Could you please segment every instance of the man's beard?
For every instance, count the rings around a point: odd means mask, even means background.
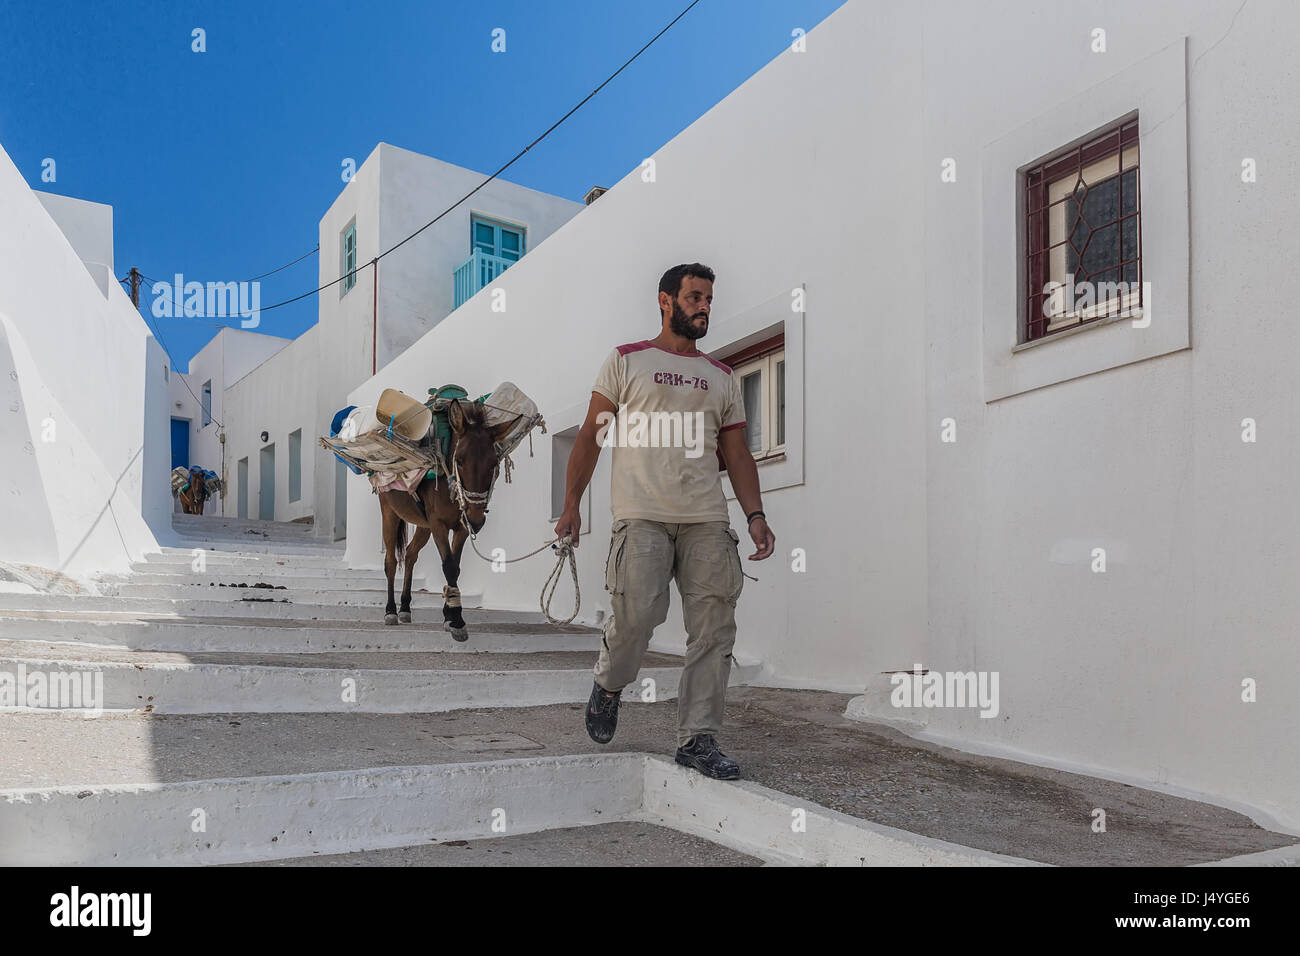
[[[673,311],[670,322],[670,327],[673,333],[687,339],[695,340],[707,334],[707,316],[705,316],[705,327],[697,328],[693,323],[693,317],[689,317],[676,301],[674,302]]]

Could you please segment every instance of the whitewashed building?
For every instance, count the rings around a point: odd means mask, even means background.
[[[532,459],[519,449],[514,484],[498,489],[478,547],[518,555],[552,538],[567,455],[599,364],[612,346],[657,334],[657,279],[672,264],[700,260],[718,271],[711,331],[702,345],[747,376],[764,503],[779,544],[742,595],[736,656],[761,660],[767,682],[857,693],[852,710],[955,745],[1191,794],[1242,809],[1270,825],[1300,828],[1300,762],[1296,759],[1300,538],[1292,476],[1300,474],[1296,238],[1290,228],[1300,129],[1290,118],[1300,87],[1290,47],[1300,27],[1300,7],[1201,0],[1043,10],[1037,2],[903,4],[851,1],[656,153],[491,286],[505,292],[504,312],[479,295],[405,348],[378,349],[376,375],[350,393],[350,403],[373,403],[384,386],[421,391],[449,379],[477,394],[508,378],[537,400],[552,430]],[[914,668],[1000,675],[997,716],[962,707],[892,706],[890,673]],[[579,561],[586,622],[604,613],[609,457],[603,455],[590,491]],[[461,586],[494,607],[533,608],[550,560],[541,556],[494,573],[467,550]],[[1041,286],[1075,272],[1096,281],[1141,280],[1141,316],[1069,303],[1045,315]],[[350,478],[348,556],[356,566],[378,567],[378,509],[363,478]],[[364,308],[350,314],[354,371],[371,361]],[[322,250],[352,216],[341,207],[322,222]],[[685,639],[675,610],[655,646],[679,647]]]
[[[171,538],[167,406],[167,356],[114,277],[112,207],[102,204],[30,190],[8,155],[0,148],[0,453],[0,565],[25,566],[78,579],[103,571],[125,571],[133,561]]]
[[[189,360],[187,373],[168,370],[168,389],[171,429],[172,465],[201,466],[228,478],[223,426],[225,417],[225,393],[234,383],[289,344],[292,340],[231,327],[223,327]],[[222,514],[224,503],[219,493],[205,504],[205,514]]]
[[[319,285],[319,318],[317,324],[227,385],[220,410],[225,433],[226,515],[281,520],[313,518],[318,535],[343,538],[347,519],[340,462],[317,446],[317,437],[326,433],[333,413],[347,404],[347,394],[441,322],[458,303],[537,248],[584,205],[497,178],[454,211],[371,267],[376,257],[419,229],[482,182],[484,175],[381,142],[359,168],[319,223]]]

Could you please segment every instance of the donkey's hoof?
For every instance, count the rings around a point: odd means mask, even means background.
[[[464,627],[455,627],[449,622],[445,622],[445,626],[455,641],[460,642],[464,642],[468,640],[468,630]]]
[[[412,615],[410,611],[398,612],[397,619],[399,623],[408,624],[412,622]]]
[[[399,619],[397,614],[394,613],[385,615],[385,625],[394,625],[398,624]]]

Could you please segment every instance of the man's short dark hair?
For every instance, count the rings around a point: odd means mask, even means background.
[[[682,282],[686,275],[706,280],[712,283],[715,279],[715,274],[712,269],[700,263],[696,262],[688,264],[678,264],[663,274],[659,286],[659,292],[667,292],[675,301],[680,291]]]

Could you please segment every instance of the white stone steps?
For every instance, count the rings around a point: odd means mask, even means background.
[[[150,783],[0,789],[0,865],[174,865],[255,862],[493,837],[624,821],[648,822],[700,836],[774,864],[869,866],[981,866],[1034,865],[1030,861],[968,848],[858,819],[747,781],[719,783],[651,754],[612,752],[562,756],[537,756],[426,765]],[[798,810],[804,826],[790,825]]]
[[[244,542],[240,541],[222,542],[205,541],[201,542],[189,542],[181,541],[174,545],[167,545],[168,548],[175,547],[177,551],[167,553],[192,553],[195,549],[206,550],[210,555],[289,556],[316,557],[342,557],[346,549],[317,545],[285,545],[273,543]]]
[[[382,571],[345,568],[342,545],[315,538],[311,526],[195,518],[173,522],[181,540],[133,564],[131,574],[100,579],[94,595],[0,594],[0,673],[32,675],[52,687],[94,689],[99,696],[59,711],[46,700],[0,719],[0,761],[7,781],[69,783],[73,786],[0,789],[0,864],[249,862],[422,844],[434,829],[442,840],[546,829],[643,818],[644,755],[562,756],[571,745],[589,746],[581,721],[602,636],[595,628],[551,628],[537,611],[477,610],[482,594],[462,593],[470,640],[458,644],[443,628],[440,590],[413,591],[414,624],[383,625],[387,594]],[[623,696],[628,703],[674,700],[682,671],[680,657],[653,653]],[[506,709],[549,707],[558,727],[549,746],[499,730]],[[223,772],[280,774],[195,780],[176,779],[176,761],[213,777],[211,748],[227,750]],[[731,679],[737,685],[757,677],[756,665],[737,665]],[[367,769],[380,756],[424,765]],[[546,758],[500,759],[503,752],[547,751]],[[507,830],[491,829],[498,807],[507,814]],[[200,833],[192,826],[196,807],[208,823]],[[534,736],[531,710],[516,719]],[[135,728],[115,746],[112,728]],[[458,739],[482,738],[463,755]],[[61,736],[32,733],[40,728],[63,727]],[[194,549],[201,550],[203,571],[193,571]],[[355,734],[370,729],[360,747]]]
[[[104,575],[97,581],[102,587],[129,585],[164,585],[182,587],[207,587],[245,583],[251,585],[259,583],[303,589],[323,589],[358,588],[370,590],[386,588],[387,580],[383,572],[340,569],[307,569],[298,571],[209,568],[199,574],[187,568],[183,570],[135,573],[128,575]],[[403,576],[399,571],[394,577],[394,588],[400,592]],[[415,583],[424,586],[424,575],[417,574]]]
[[[383,567],[365,568],[351,568],[336,560],[310,564],[300,563],[292,558],[279,558],[276,562],[232,561],[211,560],[207,556],[215,553],[207,552],[203,558],[182,561],[137,563],[127,573],[101,575],[104,580],[117,580],[140,579],[141,575],[164,576],[171,580],[181,578],[237,574],[260,575],[271,577],[313,577],[343,579],[384,579]],[[401,582],[402,570],[399,566],[395,575],[395,581]],[[427,569],[417,566],[417,574],[421,574]],[[434,570],[439,570],[435,553]]]
[[[343,554],[346,549],[344,542],[335,543],[317,539],[308,539],[285,541],[281,539],[269,539],[258,536],[243,536],[196,538],[179,537],[172,544],[162,545],[163,553],[189,552],[197,548],[218,553],[241,554],[293,554],[326,556]]]
[[[468,620],[471,640],[456,643],[442,627],[441,614],[416,623],[388,626],[379,621],[305,624],[291,621],[253,622],[241,618],[106,619],[64,614],[46,617],[0,612],[0,640],[68,644],[67,655],[72,657],[78,644],[145,651],[302,653],[438,651],[456,653],[490,652],[527,653],[535,651],[586,651],[599,649],[599,631],[571,628],[560,630],[544,623],[491,623]]]
[[[318,554],[287,554],[276,551],[220,551],[203,548],[169,548],[161,551],[152,551],[130,567],[144,571],[159,567],[190,567],[196,556],[195,551],[201,551],[204,561],[211,567],[218,563],[223,567],[344,567],[342,548]],[[382,556],[376,550],[376,560]]]
[[[165,865],[231,863],[404,846],[490,835],[494,819],[505,819],[506,832],[521,833],[624,819],[641,806],[642,756],[616,755],[557,757],[134,785],[91,786],[0,791],[0,829],[7,837],[0,849],[0,865]]]
[[[223,543],[234,543],[247,542],[268,544],[281,543],[292,546],[314,545],[319,546],[333,546],[334,542],[308,534],[291,534],[267,533],[253,529],[210,532],[193,532],[177,528],[178,539],[188,543],[193,541]]]
[[[249,597],[236,599],[224,593],[218,598],[209,596],[212,591],[227,592],[228,588],[196,589],[181,591],[194,597],[156,597],[108,595],[64,595],[0,593],[0,615],[9,610],[115,614],[217,617],[247,617],[251,622],[273,620],[382,622],[386,591],[375,591],[374,603],[326,604],[288,603],[284,592],[261,589],[234,589]],[[541,621],[540,611],[483,610],[477,607],[483,597],[480,593],[462,591],[465,620],[518,621]],[[424,610],[424,621],[441,621],[441,596]],[[413,601],[417,622],[422,619],[420,603]]]
[[[169,655],[77,646],[7,642],[0,652],[0,672],[38,674],[51,686],[76,681],[97,708],[107,711],[143,710],[159,714],[264,713],[434,713],[468,708],[540,706],[561,703],[585,703],[591,691],[594,653],[568,655],[552,669],[537,669],[521,654],[518,669],[411,669],[407,656],[386,667],[375,667],[385,652],[370,652],[328,662],[336,666],[319,666],[320,654],[274,656],[269,664],[250,663],[248,656],[239,656],[239,663],[217,663],[220,654],[206,654],[202,662],[188,662],[185,655]],[[680,667],[643,667],[640,680],[653,680],[655,700],[674,699],[677,690]],[[624,690],[624,699],[640,699],[644,684],[633,684]],[[463,655],[441,655],[444,662],[462,659]],[[501,660],[507,655],[483,655]]]
[[[265,543],[283,543],[287,545],[314,545],[329,546],[335,543],[324,538],[319,538],[310,533],[292,533],[266,532],[255,529],[206,531],[194,531],[187,529],[175,529],[178,538],[186,542],[195,541],[222,542],[220,543],[247,541]]]
[[[649,822],[631,820],[574,827],[549,828],[541,831],[421,845],[228,864],[221,866],[244,867],[376,868],[381,867],[431,869],[502,867],[548,868],[581,866],[594,871],[611,867],[664,868],[731,868],[769,865],[759,858],[735,851],[713,841]]]
[[[105,584],[103,588],[106,596],[176,600],[191,598],[216,602],[237,602],[249,597],[267,597],[277,600],[287,600],[298,606],[327,605],[352,605],[382,609],[387,603],[387,589],[339,587],[306,587],[268,588],[207,586],[201,587],[179,584],[139,584],[128,582]],[[441,591],[434,592],[421,589],[412,589],[412,608],[441,608],[443,604]],[[395,598],[400,598],[400,588],[395,585]],[[471,603],[463,593],[462,604]]]
[[[236,532],[250,529],[288,536],[311,535],[316,531],[312,522],[290,522],[270,521],[208,514],[202,515],[187,515],[175,512],[172,516],[172,528],[178,533],[188,533],[205,535],[226,532]]]

